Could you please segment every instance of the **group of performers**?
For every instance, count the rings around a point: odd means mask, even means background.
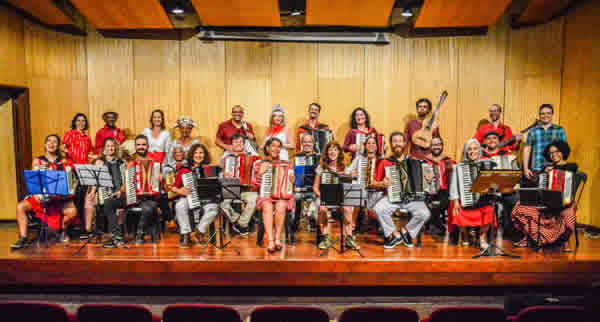
[[[239,234],[246,235],[253,216],[260,214],[267,238],[266,250],[273,252],[281,249],[285,218],[290,212],[297,219],[304,213],[312,214],[321,237],[318,249],[329,249],[331,242],[328,217],[334,212],[342,216],[346,247],[358,250],[356,223],[359,210],[349,206],[322,205],[320,201],[323,184],[333,183],[332,177],[366,187],[365,212],[376,219],[384,238],[383,247],[387,249],[402,245],[413,248],[413,241],[424,229],[425,225],[441,234],[447,230],[462,236],[462,244],[488,248],[488,228],[498,223],[490,202],[484,197],[475,200],[463,197],[473,195],[461,176],[493,164],[494,169],[523,170],[522,184],[538,185],[538,178],[557,171],[577,173],[577,164],[567,162],[570,152],[564,128],[552,123],[553,105],[545,104],[539,107],[539,120],[528,129],[525,141],[522,133],[513,134],[511,128],[501,122],[502,107],[496,104],[489,106],[489,123],[478,128],[473,138],[465,143],[462,159],[458,162],[444,155],[444,143],[434,117],[428,118],[432,111],[432,102],[424,97],[416,102],[417,119],[408,122],[404,130],[390,133],[387,141],[372,125],[366,108],[358,107],[351,113],[350,128],[341,146],[335,139],[327,124],[320,122],[321,107],[317,102],[308,105],[308,120],[296,130],[296,137],[286,123],[284,106],[273,106],[263,143],[258,144],[252,125],[244,120],[244,108],[239,105],[232,106],[231,119],[219,124],[215,144],[225,151],[219,162],[212,162],[208,149],[190,134],[197,124],[188,117],[180,117],[175,125],[179,132],[178,139],[172,138],[162,110],[156,109],[150,114],[149,126],[133,139],[128,138],[116,125],[118,113],[104,112],[105,126],[97,132],[94,146],[89,134],[87,116],[79,112],[73,119],[70,128],[61,139],[57,134],[46,136],[44,154],[34,159],[32,168],[42,170],[72,170],[75,164],[106,165],[113,179],[114,188],[99,188],[77,185],[74,195],[69,198],[43,195],[33,195],[18,203],[16,214],[20,237],[11,247],[15,249],[26,248],[31,244],[27,230],[30,219],[46,220],[44,224],[60,233],[59,241],[68,242],[67,226],[77,224],[81,227],[80,240],[90,238],[96,213],[99,208],[107,219],[110,238],[103,247],[114,248],[124,245],[123,216],[133,207],[139,211],[139,219],[135,232],[135,244],[145,244],[147,234],[155,244],[158,238],[158,218],[175,219],[180,236],[180,247],[190,247],[194,240],[201,240],[221,210]],[[564,243],[575,229],[575,202],[566,202],[557,215],[543,220],[538,228],[539,210],[533,206],[521,205],[516,193],[500,195],[501,221],[505,237],[519,236],[514,246],[526,246],[540,234],[542,244]],[[192,181],[213,177],[238,178],[242,188],[240,200],[199,200]],[[408,214],[408,223],[398,228],[394,216]],[[515,155],[524,143],[521,168]],[[479,231],[479,240],[472,239],[475,226]],[[297,167],[308,165],[302,172],[294,171]],[[419,144],[424,135],[427,144]]]

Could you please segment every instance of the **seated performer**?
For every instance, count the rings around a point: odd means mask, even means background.
[[[334,141],[327,144],[321,158],[321,163],[315,171],[315,180],[313,190],[317,197],[321,198],[320,183],[325,183],[322,176],[326,171],[338,175],[349,175],[355,177],[359,176],[357,171],[345,167],[344,158],[341,147],[337,142]],[[353,236],[353,207],[347,206],[342,207],[344,217],[342,230],[344,228],[345,242],[348,248],[357,250],[360,248],[356,243]],[[319,228],[321,232],[321,241],[318,246],[319,249],[328,249],[331,245],[328,233],[328,221],[327,214],[330,208],[325,206],[319,206],[318,217]]]
[[[160,183],[162,176],[160,163],[149,158],[148,154],[148,138],[144,135],[138,135],[135,139],[136,153],[133,160],[129,161],[127,168],[135,168],[135,176],[133,188],[134,188],[137,201],[137,205],[142,209],[137,228],[136,239],[136,244],[140,245],[144,244],[144,235],[147,226],[152,224],[154,228],[152,232],[152,242],[156,243],[158,235],[158,213],[157,209],[159,205]]]
[[[451,225],[459,226],[462,235],[463,245],[468,245],[467,238],[466,228],[480,226],[480,247],[486,250],[488,246],[487,236],[487,232],[494,221],[494,213],[492,208],[486,200],[481,200],[473,206],[467,207],[462,207],[460,200],[459,190],[464,187],[459,186],[458,176],[456,168],[452,173],[450,181],[449,192],[449,198],[453,203],[453,213]],[[468,162],[479,163],[481,156],[481,146],[476,139],[469,139],[464,146],[463,159],[463,163],[456,166],[459,166]]]
[[[542,216],[539,230],[541,246],[565,246],[571,235],[575,230],[577,205],[573,202],[572,204],[564,206],[560,211],[559,216],[551,216],[549,219]],[[538,233],[538,221],[541,214],[539,210],[533,206],[524,206],[518,203],[513,210],[513,222],[517,230],[521,231],[525,235],[521,241],[515,243],[515,247],[526,247],[528,238],[537,243]],[[545,168],[544,172],[549,173],[553,170],[561,170],[576,173],[578,168],[576,163],[566,163],[570,153],[569,145],[564,141],[554,141],[544,149],[544,156],[551,164]]]
[[[195,179],[206,177],[203,166],[210,164],[210,156],[205,146],[201,144],[194,144],[187,153],[187,166],[179,168],[175,182],[170,189],[180,197],[176,200],[175,209],[175,216],[180,229],[180,247],[188,249],[191,245],[190,233],[192,232],[192,227],[190,215],[190,210],[191,206],[186,197],[192,193],[192,188],[183,184],[183,174],[193,172]],[[209,225],[214,222],[217,212],[217,204],[212,201],[201,200],[200,206],[192,211],[201,211],[200,217],[196,226],[197,231],[203,235],[207,233]]]
[[[364,140],[362,142],[358,142],[358,137],[360,136],[366,139],[366,137],[373,134],[377,136],[377,130],[371,127],[369,114],[367,112],[363,107],[358,107],[353,110],[351,115],[351,119],[350,124],[351,129],[349,131],[346,135],[343,147],[343,152],[350,152],[353,160],[357,152],[361,152],[363,148]]]
[[[119,218],[120,214],[118,210],[126,208],[126,204],[121,192],[125,190],[125,184],[121,170],[124,162],[119,155],[119,145],[116,139],[108,137],[104,140],[104,144],[101,152],[102,156],[96,161],[95,165],[103,165],[107,167],[111,175],[114,188],[101,188],[102,191],[97,192],[99,203],[103,204],[103,215],[107,218],[109,231],[113,236],[102,246],[105,248],[116,248],[125,244]],[[91,189],[96,190],[93,186]],[[86,216],[86,221],[89,219]],[[104,200],[99,199],[104,198]]]
[[[240,178],[241,185],[246,177],[250,178],[253,167],[253,161],[260,159],[244,152],[244,137],[236,133],[231,138],[231,148],[232,152],[226,151],[221,160],[220,165],[224,178]],[[249,223],[256,210],[257,191],[253,191],[251,187],[244,187],[245,191],[242,191],[240,196],[245,205],[244,209],[241,213],[233,208],[231,199],[224,200],[221,207],[225,214],[233,224],[233,228],[241,235],[247,235],[248,231]],[[227,165],[232,164],[233,171],[229,171]],[[236,164],[239,164],[239,167],[236,174]],[[226,160],[231,159],[229,163]]]
[[[377,168],[375,176],[375,182],[372,186],[377,189],[387,191],[384,193],[380,192],[370,198],[369,205],[376,215],[384,234],[384,249],[393,248],[401,243],[410,248],[414,246],[412,240],[417,236],[425,222],[430,219],[430,212],[424,201],[411,201],[407,203],[401,203],[397,204],[390,201],[389,196],[386,196],[388,187],[392,185],[392,180],[386,176],[385,167],[392,166],[410,157],[405,154],[406,142],[403,132],[393,132],[390,137],[391,157],[381,161]],[[399,210],[405,210],[409,212],[412,217],[400,233],[397,230],[392,215]],[[430,182],[431,177],[427,178]]]
[[[449,178],[451,174],[453,166],[456,162],[447,156],[443,156],[444,147],[444,143],[441,137],[433,137],[431,143],[431,154],[428,160],[432,162],[433,165],[438,167],[440,175],[440,184],[438,192],[436,195],[432,196],[432,203],[436,202],[440,204],[430,207],[431,211],[431,224],[439,230],[440,234],[444,235],[446,228],[443,224],[443,219],[442,217],[445,211],[449,210],[448,187]],[[452,232],[453,228],[448,225],[448,231]],[[451,217],[451,213],[447,214],[452,218]]]
[[[500,142],[500,135],[494,131],[490,131],[484,134],[484,140],[485,146],[482,151],[482,160],[487,159],[491,159],[496,164],[494,169],[501,170],[520,170],[518,161],[515,155],[511,154],[511,150],[507,147],[499,149],[498,146]],[[502,235],[504,239],[510,239],[515,233],[512,222],[511,213],[518,199],[517,193],[515,192],[508,194],[502,194],[501,198],[502,228]]]
[[[283,229],[286,212],[293,210],[294,204],[293,195],[287,196],[285,192],[288,189],[283,189],[275,192],[281,196],[274,196],[271,193],[269,197],[265,196],[266,191],[262,191],[263,176],[274,167],[281,167],[291,169],[289,162],[280,159],[281,152],[283,144],[279,138],[274,137],[267,140],[264,147],[265,159],[255,162],[254,167],[253,187],[259,191],[257,202],[257,209],[262,211],[263,219],[263,223],[268,240],[267,250],[271,253],[282,248],[282,245],[280,240]],[[293,170],[288,179],[288,184],[294,185],[295,180]]]
[[[172,158],[173,154],[173,150],[178,146],[182,148],[185,153],[187,153],[191,147],[195,144],[201,143],[196,139],[191,136],[193,128],[197,127],[196,123],[189,117],[185,116],[180,116],[176,123],[175,128],[179,129],[180,135],[179,139],[174,139],[169,142],[167,153],[167,163],[170,164],[175,162]]]
[[[301,151],[295,155],[294,164],[296,166],[301,164],[298,163],[306,164],[312,168],[312,170],[305,174],[303,178],[301,178],[303,185],[294,195],[296,202],[295,212],[294,229],[298,230],[299,220],[302,215],[301,211],[307,214],[311,220],[317,220],[317,211],[318,205],[316,196],[313,190],[313,186],[315,177],[314,169],[318,166],[319,161],[319,157],[314,150],[314,144],[312,135],[302,135],[300,141]],[[308,202],[308,208],[303,210],[302,209],[302,202]]]
[[[302,138],[305,134],[309,134],[313,131],[318,129],[321,130],[330,130],[327,124],[319,122],[319,117],[321,110],[321,106],[317,103],[311,103],[308,110],[309,114],[309,117],[304,124],[299,127],[297,131],[296,146],[296,152],[298,153],[303,150],[302,142]],[[313,143],[313,149],[317,149],[319,147],[314,146],[315,141]]]
[[[31,243],[27,236],[28,220],[27,212],[33,211],[35,217],[43,221],[46,216],[46,225],[51,228],[57,231],[62,227],[62,232],[60,238],[60,242],[68,242],[66,231],[67,226],[77,217],[76,209],[71,198],[66,199],[41,195],[31,195],[17,204],[16,211],[16,216],[19,233],[19,238],[15,243],[11,245],[11,249],[18,249],[27,248]],[[60,141],[60,137],[54,133],[46,137],[44,146],[45,154],[34,159],[32,163],[32,169],[37,170],[63,170],[67,167],[71,167],[71,162],[67,159],[62,157],[59,151]],[[46,211],[46,215],[44,215],[44,207],[41,205],[45,205]]]

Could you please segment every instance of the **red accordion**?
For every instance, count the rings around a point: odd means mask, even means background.
[[[285,199],[291,199],[293,196],[293,188],[295,183],[290,180],[293,175],[293,168],[286,162],[280,162],[278,163],[271,163],[271,165],[263,174],[260,186],[260,192],[259,196],[262,198]]]
[[[250,185],[252,179],[254,162],[261,159],[259,156],[254,156],[242,153],[236,156],[234,155],[229,155],[225,156],[224,164],[224,168],[223,170],[225,175],[228,175],[233,178],[239,178],[242,185]]]
[[[132,205],[138,202],[138,197],[151,196],[158,196],[160,193],[160,185],[161,163],[151,160],[134,160],[130,162],[125,175],[126,189],[126,195],[127,205]]]
[[[548,172],[541,173],[539,176],[539,188],[549,190],[562,192],[562,201],[564,206],[568,206],[572,204],[574,200],[575,196],[575,173],[570,171],[560,170],[555,169]]]

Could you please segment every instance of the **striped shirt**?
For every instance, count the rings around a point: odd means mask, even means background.
[[[543,155],[543,151],[548,145],[554,141],[561,140],[567,142],[565,129],[553,123],[546,131],[543,126],[539,125],[530,130],[528,133],[525,145],[530,146],[532,150],[531,155],[531,160],[530,169],[540,171],[544,169],[544,168],[551,163],[545,159]]]
[[[66,132],[63,139],[63,144],[66,145],[68,152],[68,157],[72,159],[75,164],[89,164],[89,159],[88,155],[94,151],[91,138],[84,132],[82,133],[75,129],[73,129]]]

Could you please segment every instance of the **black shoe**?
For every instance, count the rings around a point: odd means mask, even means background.
[[[191,242],[189,236],[189,234],[183,234],[179,244],[181,248],[190,248],[191,246]]]
[[[21,249],[28,248],[31,244],[31,242],[25,237],[20,237],[17,241],[10,246],[12,250],[13,249]]]
[[[103,244],[103,248],[118,248],[119,245],[117,240],[113,238],[112,238]]]
[[[407,231],[403,232],[400,233],[400,234],[402,238],[402,241],[405,246],[409,248],[413,248],[414,246],[412,239],[409,232]]]
[[[385,238],[384,243],[384,249],[391,249],[397,246],[398,245],[403,243],[403,238],[400,236],[395,237],[392,235],[388,236],[390,237]]]
[[[82,232],[80,235],[80,241],[87,241],[90,237],[91,233],[89,232]]]
[[[144,235],[142,234],[137,234],[136,237],[136,245],[143,245],[144,243]]]

